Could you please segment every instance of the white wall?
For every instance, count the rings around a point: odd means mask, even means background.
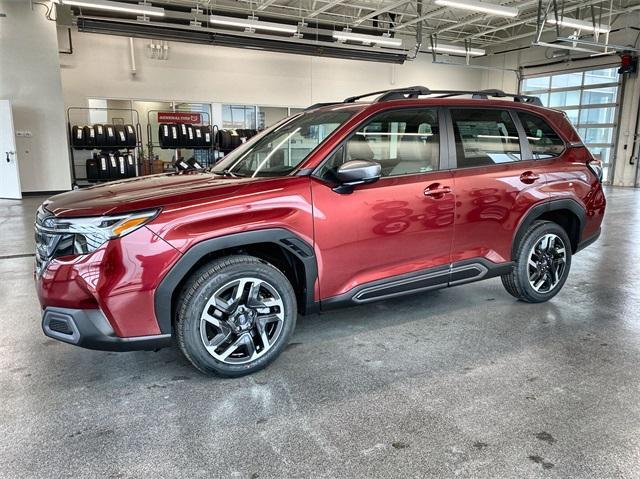
[[[482,77],[481,72],[453,66],[432,65],[430,56],[425,55],[419,60],[399,65],[333,59],[172,42],[168,61],[150,59],[146,53],[147,40],[135,39],[137,75],[130,75],[129,38],[96,34],[74,33],[74,54],[60,56],[65,101],[66,105],[85,106],[89,97],[212,102],[305,107],[316,102],[336,100],[359,93],[392,87],[397,86],[423,85],[434,87],[469,88],[477,86]]]
[[[43,7],[37,5],[31,10],[30,2],[25,0],[0,0],[0,11],[7,15],[0,19],[0,98],[12,100],[15,129],[31,131],[33,136],[29,138],[21,137],[16,138],[17,155],[23,192],[65,190],[70,188],[69,160],[66,129],[55,23],[45,20]]]
[[[555,64],[559,59],[549,58],[552,49],[540,47],[531,47],[534,36],[503,46],[500,50],[513,49],[520,47],[528,48],[505,54],[491,55],[482,61],[484,65],[496,68],[517,69],[521,66],[524,75],[540,74],[582,68],[589,68],[620,63],[617,55],[588,58],[588,54],[576,52],[571,54],[571,61]],[[616,150],[613,177],[613,184],[620,186],[634,186],[638,159],[632,157],[636,117],[640,103],[640,81],[638,74],[626,77],[619,128],[619,140]],[[482,84],[484,88],[499,88],[509,92],[515,92],[519,89],[517,76],[511,72],[496,70],[486,70],[483,75]],[[637,40],[638,31],[623,29],[610,35],[609,43],[619,45],[633,45]],[[619,17],[613,25],[613,29],[640,23],[640,13],[634,12]],[[551,41],[556,37],[554,32],[544,34],[543,41]],[[629,164],[632,159],[636,164]]]

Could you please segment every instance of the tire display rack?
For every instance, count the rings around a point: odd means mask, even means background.
[[[72,176],[72,188],[76,189],[128,177],[140,176],[142,171],[142,129],[140,124],[138,111],[134,109],[118,108],[86,107],[68,107],[67,112],[67,120],[70,156],[70,164]],[[126,124],[132,126],[135,131],[135,141],[126,145],[120,144],[86,144],[82,146],[77,145],[73,135],[81,125],[95,130],[100,126],[104,127],[109,126],[125,128]],[[109,157],[116,154],[129,156],[133,157],[133,171],[130,170],[128,174],[119,177],[99,178],[89,178],[87,169],[89,160],[102,155]],[[91,112],[122,113],[130,116],[131,124],[112,123],[108,124],[97,123],[93,124],[87,121]],[[79,173],[80,168],[84,169],[84,174]],[[85,152],[84,156],[81,152]]]
[[[215,140],[217,136],[218,126],[211,124],[210,113],[203,111],[193,111],[182,109],[176,109],[171,111],[163,110],[148,110],[147,115],[147,143],[150,159],[156,158],[153,153],[154,149],[174,150],[172,165],[178,170],[185,169],[199,169],[212,166],[218,159]],[[170,113],[199,115],[201,121],[192,123],[160,121],[159,114],[172,114]],[[163,144],[160,137],[160,132],[162,128],[173,129],[184,129],[170,142]],[[193,159],[185,159],[180,156],[180,150],[194,150]],[[207,142],[204,137],[197,139],[194,132],[198,131],[204,136],[203,129],[210,136]],[[187,128],[191,128],[187,134]],[[155,172],[156,167],[152,166]]]

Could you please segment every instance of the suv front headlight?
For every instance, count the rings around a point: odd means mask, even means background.
[[[112,216],[74,218],[58,218],[51,216],[44,218],[41,222],[36,224],[36,232],[44,237],[48,237],[52,240],[47,242],[53,247],[49,254],[53,257],[68,255],[77,255],[91,253],[109,240],[124,236],[134,231],[156,217],[160,210],[151,210],[122,215]]]

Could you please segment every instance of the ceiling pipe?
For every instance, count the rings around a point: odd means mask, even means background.
[[[131,75],[135,77],[137,73],[136,64],[134,45],[134,41],[133,37],[129,37],[130,62],[131,64]]]
[[[414,51],[407,56],[407,61],[412,61],[416,59],[422,45],[423,39],[423,33],[422,29],[423,25],[421,21],[417,26],[416,31],[416,43]],[[417,7],[418,16],[422,16],[423,8],[423,0],[418,0]]]
[[[103,18],[79,17],[77,21],[78,31],[83,32],[118,35],[122,36],[211,45],[272,51],[277,52],[347,59],[389,63],[404,63],[407,55],[407,50],[378,47],[374,48],[355,45],[341,45],[337,43],[284,37],[276,37],[259,34],[248,34],[244,32],[230,32],[209,28],[203,28],[197,29],[189,26],[169,25],[159,22],[141,22]]]

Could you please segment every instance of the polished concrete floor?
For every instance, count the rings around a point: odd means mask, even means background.
[[[611,189],[602,239],[574,258],[571,275],[562,293],[548,304],[530,305],[513,300],[496,280],[302,318],[290,346],[273,365],[260,373],[232,381],[200,376],[173,347],[159,352],[108,353],[83,350],[45,338],[40,329],[39,308],[32,285],[32,257],[22,255],[32,253],[32,218],[38,199],[0,203],[0,477],[191,478],[232,477],[434,477],[513,478],[640,477],[640,190]]]

